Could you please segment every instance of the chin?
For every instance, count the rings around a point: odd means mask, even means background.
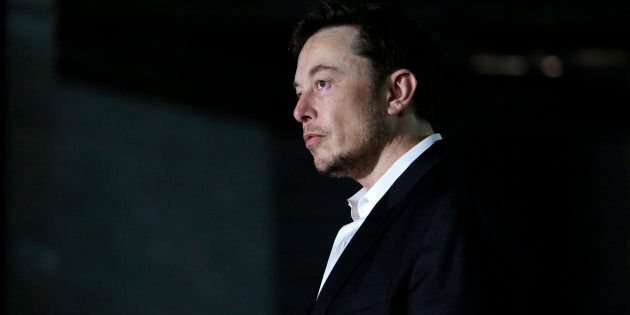
[[[316,167],[317,170],[320,174],[325,175],[331,177],[341,178],[344,177],[349,177],[346,173],[338,170],[336,170],[330,167],[322,168],[318,168]]]
[[[330,163],[326,162],[328,161],[323,161],[320,159],[315,158],[314,161],[314,165],[316,169],[319,173],[327,175],[329,173],[330,167]]]
[[[331,170],[331,161],[314,156],[314,165],[317,171],[321,174],[330,176]]]
[[[315,158],[314,161],[315,167],[319,173],[327,176],[334,177],[349,177],[350,171],[353,167],[351,162],[346,159],[342,157],[338,156],[334,156],[327,159]]]

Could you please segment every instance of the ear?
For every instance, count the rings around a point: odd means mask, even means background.
[[[388,104],[387,113],[390,115],[401,115],[410,107],[416,90],[417,82],[416,78],[412,72],[406,69],[399,69],[391,74],[389,79]]]

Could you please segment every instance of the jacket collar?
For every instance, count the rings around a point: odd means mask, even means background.
[[[400,205],[414,186],[440,159],[442,149],[440,141],[435,143],[413,162],[395,182],[388,191],[375,206],[371,213],[356,233],[341,255],[324,284],[318,298],[313,298],[310,307],[312,314],[324,314],[335,296],[355,267],[362,259],[378,238],[385,227],[389,226],[398,215],[401,209]]]

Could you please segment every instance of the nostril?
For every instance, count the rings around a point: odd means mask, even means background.
[[[294,117],[296,121],[301,122],[303,122],[308,119],[308,116],[304,110],[303,107],[298,104],[295,108],[293,114]]]
[[[316,115],[316,111],[312,104],[307,100],[306,95],[302,94],[300,98],[298,99],[293,112],[293,115],[296,121],[301,122],[306,122],[312,120]]]

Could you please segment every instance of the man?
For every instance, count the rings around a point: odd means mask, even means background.
[[[486,314],[490,309],[486,306],[502,302],[499,296],[490,297],[494,277],[485,270],[489,261],[475,199],[459,176],[453,164],[446,161],[441,143],[442,136],[434,131],[424,112],[427,89],[434,77],[443,51],[421,28],[398,9],[390,5],[321,2],[305,15],[293,34],[292,47],[297,59],[294,85],[298,99],[294,111],[294,118],[302,124],[305,144],[313,157],[315,166],[320,173],[332,176],[353,178],[364,187],[348,200],[353,222],[342,227],[336,237],[318,289],[308,306],[308,314]]]

